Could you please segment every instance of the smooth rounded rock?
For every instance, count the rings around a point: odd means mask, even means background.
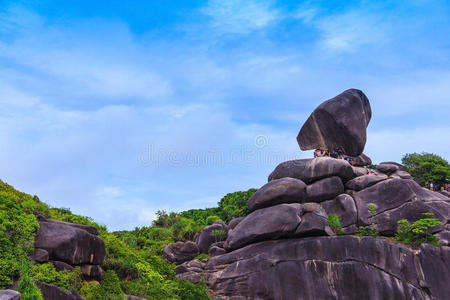
[[[399,170],[399,168],[396,164],[388,163],[384,163],[377,165],[376,170],[379,172],[390,175],[398,170]]]
[[[345,188],[353,190],[358,191],[362,190],[379,182],[388,179],[388,176],[384,174],[374,175],[376,174],[369,174],[371,175],[366,175],[358,177],[355,178],[345,183]]]
[[[208,253],[208,249],[212,244],[217,242],[224,241],[227,236],[228,226],[221,221],[217,221],[211,225],[204,227],[199,233],[196,239],[195,243],[197,244],[198,248],[201,253]]]
[[[300,203],[305,201],[306,197],[306,185],[303,181],[294,178],[286,177],[287,178],[282,178],[271,181],[259,189],[252,195],[248,201],[248,206],[250,211],[280,204],[285,203]]]
[[[354,89],[349,89],[335,97],[320,104],[313,112],[302,127],[297,137],[298,144],[302,150],[309,150],[323,148],[331,150],[343,149],[344,153],[350,156],[359,156],[363,152],[366,141],[366,129],[370,121],[372,112],[369,101],[362,91]]]
[[[165,247],[163,253],[163,257],[170,262],[176,264],[180,264],[184,262],[188,261],[194,258],[200,254],[197,244],[188,240],[187,242],[178,242],[169,245]]]
[[[325,211],[329,214],[336,214],[340,218],[342,227],[346,227],[357,223],[357,212],[355,202],[351,196],[347,194],[342,194],[331,200],[322,202],[321,204]]]
[[[335,177],[326,178],[313,183],[307,186],[307,202],[320,202],[334,198],[340,194],[344,192],[344,186],[340,178],[335,176]]]

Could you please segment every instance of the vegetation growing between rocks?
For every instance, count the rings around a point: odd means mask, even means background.
[[[343,234],[341,222],[340,218],[335,214],[329,214],[328,217],[328,223],[331,229],[338,235],[339,235]]]
[[[424,243],[429,243],[436,246],[439,246],[439,239],[435,236],[430,233],[428,230],[436,226],[442,225],[442,222],[435,218],[432,219],[433,213],[422,213],[427,218],[422,218],[411,223],[408,220],[404,219],[398,221],[398,226],[396,235],[394,237],[395,240],[400,241],[406,244],[410,245]]]

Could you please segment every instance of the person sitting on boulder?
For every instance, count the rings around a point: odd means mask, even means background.
[[[314,152],[314,158],[321,156],[320,155],[320,150],[318,149],[317,148]]]

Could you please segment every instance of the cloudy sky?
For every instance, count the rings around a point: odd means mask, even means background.
[[[310,157],[312,153],[300,151],[295,138],[302,124],[317,105],[349,88],[361,88],[371,101],[373,117],[368,129],[368,140],[365,151],[376,162],[391,160],[399,161],[406,152],[433,152],[450,160],[450,4],[446,1],[264,1],[245,0],[173,1],[4,1],[0,5],[0,178],[21,190],[36,195],[54,207],[70,207],[73,212],[92,217],[112,230],[127,229],[150,224],[157,210],[179,211],[183,209],[213,207],[225,193],[261,186],[276,164],[288,159]]]

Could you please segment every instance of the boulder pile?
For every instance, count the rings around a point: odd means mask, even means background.
[[[306,149],[321,147],[341,147],[347,154],[357,157],[353,166],[345,160],[326,157],[288,161],[279,164],[269,176],[269,182],[260,188],[247,202],[251,213],[245,217],[232,220],[228,226],[220,222],[212,225],[223,231],[222,240],[215,240],[210,236],[212,229],[207,227],[200,233],[195,243],[190,242],[166,246],[164,257],[180,265],[175,270],[178,276],[198,283],[203,277],[214,299],[448,299],[450,292],[450,198],[442,194],[427,190],[418,185],[401,165],[389,162],[378,164],[376,172],[369,174],[369,170],[363,166],[372,162],[363,152],[365,141],[365,131],[371,115],[370,104],[362,91],[349,90],[324,103],[317,108],[300,131],[299,142]],[[431,213],[444,224],[431,228],[431,233],[440,239],[441,247],[424,244],[412,248],[388,238],[395,234],[398,220],[406,219],[411,222],[424,218],[423,213]],[[353,234],[364,225],[378,230],[379,237],[358,237]],[[338,235],[330,228],[328,218],[331,213],[339,217],[342,228]],[[212,258],[203,261],[192,259],[200,252],[209,253]],[[332,121],[342,132],[327,132]],[[189,244],[193,251],[188,256],[183,249]]]

